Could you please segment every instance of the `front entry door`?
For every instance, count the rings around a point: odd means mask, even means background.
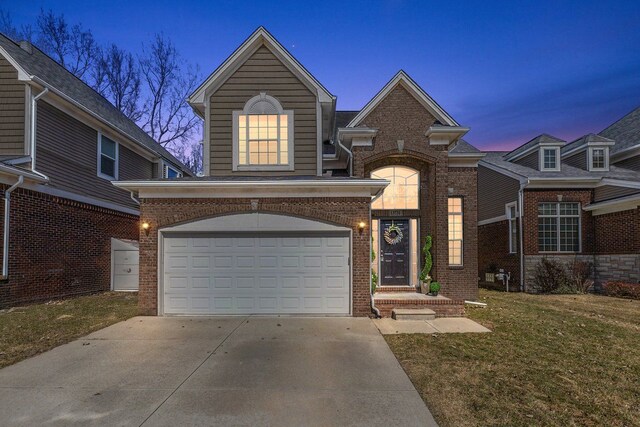
[[[381,285],[388,286],[409,285],[409,267],[410,263],[409,258],[410,239],[409,232],[409,220],[403,219],[396,219],[392,220],[380,220],[380,234],[379,238],[380,246],[380,251]]]

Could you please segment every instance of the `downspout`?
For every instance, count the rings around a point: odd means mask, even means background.
[[[140,205],[140,201],[134,196],[134,192],[132,191],[130,191],[130,198],[138,205]]]
[[[370,281],[370,302],[372,310],[376,313],[376,318],[381,318],[381,314],[379,309],[375,306],[375,302],[374,295],[372,291],[372,281],[371,274],[369,271]],[[384,189],[378,194],[372,198],[370,205],[374,203],[383,193]],[[369,226],[371,231],[372,218],[371,211],[371,207],[369,210]],[[369,258],[371,258],[371,253],[372,249],[371,244],[371,236],[369,236]],[[370,264],[369,270],[371,270],[371,266]],[[370,263],[371,265],[371,260]]]
[[[49,89],[45,86],[44,90],[37,95],[32,98],[31,103],[30,138],[30,145],[31,167],[32,172],[39,175],[48,180],[48,177],[36,171],[36,127],[37,101],[48,93]]]
[[[338,138],[337,142],[339,146],[340,147],[348,153],[349,157],[349,165],[348,163],[349,174],[350,178],[352,175],[352,171],[353,155],[352,151],[347,148],[342,143]],[[377,195],[376,198],[378,197]]]
[[[524,280],[524,253],[523,230],[523,211],[524,197],[523,192],[525,187],[529,184],[528,178],[527,181],[521,183],[520,188],[518,192],[518,215],[519,219],[518,223],[519,239],[520,265],[520,291],[523,292],[525,291]]]
[[[4,218],[3,249],[2,272],[2,279],[8,279],[9,246],[10,222],[10,196],[13,191],[24,183],[24,176],[20,175],[17,182],[6,190],[4,194]]]

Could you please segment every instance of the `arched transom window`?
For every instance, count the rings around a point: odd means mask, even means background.
[[[233,131],[234,146],[233,155],[234,170],[293,170],[293,111],[285,111],[277,100],[271,96],[263,93],[248,100],[242,111],[233,111]]]
[[[378,169],[371,173],[371,178],[390,180],[390,184],[385,189],[383,195],[374,201],[372,205],[372,209],[419,209],[419,172],[413,169],[402,166],[391,166]]]

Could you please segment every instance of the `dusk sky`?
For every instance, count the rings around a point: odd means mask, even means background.
[[[100,43],[115,43],[135,53],[158,32],[163,32],[173,40],[184,59],[200,66],[203,77],[210,73],[260,25],[264,26],[313,74],[338,98],[338,109],[360,109],[399,69],[403,69],[461,124],[471,128],[465,139],[482,149],[505,149],[514,147],[543,132],[569,140],[589,132],[597,132],[640,105],[640,1],[590,1],[425,2],[393,0],[364,2],[348,1],[285,2],[249,1],[172,2],[159,0],[94,2],[85,0],[55,1],[0,1],[0,7],[11,13],[15,24],[33,23],[41,7],[63,13],[70,23],[81,23],[92,31]]]

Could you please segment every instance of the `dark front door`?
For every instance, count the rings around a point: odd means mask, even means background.
[[[379,238],[380,246],[380,251],[381,285],[391,286],[404,285],[409,285],[409,250],[410,246],[409,225],[409,220],[399,219],[392,220],[380,220],[380,234]]]

